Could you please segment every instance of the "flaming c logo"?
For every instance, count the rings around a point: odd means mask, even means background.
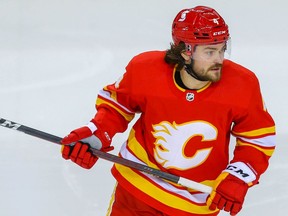
[[[189,142],[189,140],[196,136],[202,136],[201,142],[214,141],[217,137],[218,130],[211,123],[204,121],[193,121],[182,124],[171,123],[166,121],[164,121],[152,126],[154,130],[152,133],[156,140],[155,142],[154,155],[156,161],[164,167],[168,169],[172,168],[180,170],[184,170],[199,166],[206,160],[210,153],[213,147],[198,149],[193,156],[186,156],[184,151],[187,143]]]

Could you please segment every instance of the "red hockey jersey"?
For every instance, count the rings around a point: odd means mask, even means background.
[[[120,151],[122,157],[183,177],[208,185],[212,185],[213,181],[226,167],[230,160],[248,163],[257,174],[258,178],[268,168],[268,161],[275,148],[275,123],[265,108],[257,78],[251,71],[229,60],[224,60],[221,80],[215,83],[210,83],[200,90],[186,90],[177,85],[174,74],[176,70],[164,61],[165,51],[153,51],[140,54],[130,61],[122,78],[115,83],[107,86],[99,93],[96,103],[97,112],[95,119],[98,127],[106,131],[112,137],[118,132],[125,131],[129,122],[134,118],[135,114],[139,114],[138,119],[132,128],[127,141],[123,145]],[[208,215],[217,215],[218,211],[210,211],[206,204],[207,194],[182,187],[150,175],[116,164],[112,169],[112,173],[120,185],[151,206],[156,208],[169,215],[185,216]],[[236,137],[236,144],[233,157],[229,158],[229,146],[231,133]]]

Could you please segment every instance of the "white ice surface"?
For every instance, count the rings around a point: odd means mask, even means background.
[[[241,216],[262,215],[285,216],[288,199],[288,168],[287,127],[288,113],[287,86],[288,74],[286,65],[287,59],[288,17],[287,13],[288,3],[282,0],[244,0],[240,1],[222,0],[215,1],[155,0],[138,1],[134,0],[14,0],[0,0],[0,116],[59,136],[64,136],[71,130],[88,122],[94,114],[94,103],[98,90],[106,84],[114,82],[123,72],[126,64],[133,56],[143,51],[156,49],[160,50],[167,49],[171,40],[170,30],[173,18],[180,9],[200,5],[206,5],[214,7],[219,11],[229,24],[232,37],[232,59],[254,71],[259,78],[266,104],[277,125],[277,148],[268,170],[263,176],[260,184],[249,191]],[[92,169],[88,171],[62,159],[59,146],[4,128],[0,128],[0,215],[7,216],[104,216],[115,182],[110,173],[111,163],[102,160]],[[115,153],[128,134],[116,135],[113,143],[116,147]]]

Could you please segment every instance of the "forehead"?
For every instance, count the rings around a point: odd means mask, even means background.
[[[199,45],[196,47],[202,50],[207,49],[216,49],[214,50],[222,49],[226,44],[226,42],[221,42],[223,43],[211,44],[203,45]]]

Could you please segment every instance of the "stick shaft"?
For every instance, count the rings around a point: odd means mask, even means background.
[[[96,156],[114,163],[120,164],[158,177],[175,183],[184,186],[206,193],[211,193],[212,190],[211,187],[195,182],[188,179],[184,178],[171,174],[162,171],[154,168],[125,159],[109,153],[103,152],[99,150],[95,149],[91,149],[92,153]],[[22,132],[29,135],[51,142],[56,144],[61,145],[60,140],[61,142],[62,138],[27,126],[1,118],[0,119],[0,125],[7,128]]]

